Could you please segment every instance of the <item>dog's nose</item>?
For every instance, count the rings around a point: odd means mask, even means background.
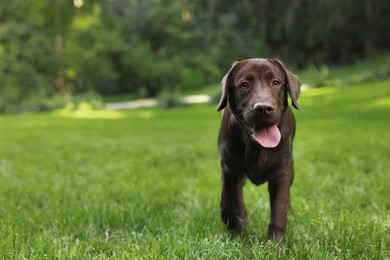
[[[268,102],[258,102],[254,104],[253,109],[256,113],[263,114],[270,114],[274,111],[274,107],[273,107],[272,103]]]

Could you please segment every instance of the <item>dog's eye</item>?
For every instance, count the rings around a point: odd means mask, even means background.
[[[249,84],[246,82],[244,82],[239,85],[240,89],[245,90],[249,89]]]
[[[278,80],[273,80],[271,85],[273,86],[271,87],[279,87],[280,85],[280,81]]]

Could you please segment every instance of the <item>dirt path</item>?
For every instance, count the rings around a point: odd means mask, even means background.
[[[149,99],[142,99],[130,101],[120,102],[107,103],[105,104],[105,108],[111,110],[117,110],[132,109],[149,107],[153,107],[158,105],[158,100],[156,99],[151,98]],[[182,101],[186,104],[205,103],[209,102],[210,100],[210,96],[208,95],[193,95],[184,97]]]

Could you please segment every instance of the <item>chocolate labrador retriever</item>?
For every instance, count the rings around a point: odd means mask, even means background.
[[[298,78],[286,69],[280,61],[273,59],[250,59],[234,62],[231,68],[222,80],[222,95],[218,107],[218,111],[224,109],[218,140],[222,171],[222,190],[220,206],[222,220],[229,229],[239,231],[246,226],[246,210],[243,199],[243,187],[247,177],[256,186],[268,181],[268,189],[270,197],[271,217],[268,229],[268,238],[272,241],[276,242],[283,247],[287,218],[287,212],[290,206],[289,193],[294,173],[293,169],[292,144],[295,133],[295,120],[292,112],[288,104],[288,94],[291,98],[293,107],[298,109],[297,100],[299,96],[301,83]]]

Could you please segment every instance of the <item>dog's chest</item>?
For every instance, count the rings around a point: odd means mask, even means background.
[[[245,155],[245,159],[248,177],[254,184],[259,185],[269,180],[277,169],[279,164],[280,159],[277,153],[270,149],[260,149],[256,147],[254,148],[250,148],[246,149]]]

